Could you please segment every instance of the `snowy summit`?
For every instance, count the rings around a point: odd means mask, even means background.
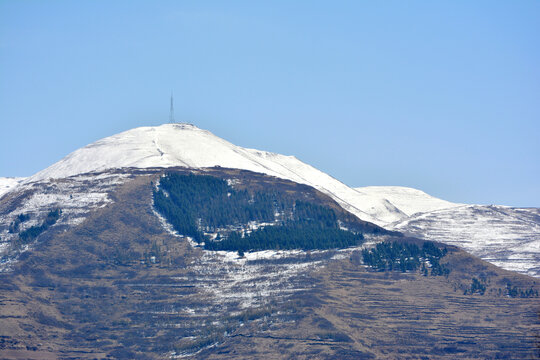
[[[269,152],[239,147],[214,135],[210,132],[189,124],[166,124],[161,126],[136,128],[97,141],[73,152],[60,161],[27,179],[26,183],[54,178],[63,178],[79,174],[116,168],[133,167],[138,168],[161,167],[173,167],[177,166],[199,168],[219,166],[223,167],[245,169],[286,179],[312,186],[332,197],[346,209],[364,220],[383,225],[405,218],[410,212],[409,206],[401,208],[380,193],[364,188],[354,189],[292,156],[287,156]]]

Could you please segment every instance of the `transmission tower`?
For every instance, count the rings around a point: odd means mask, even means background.
[[[174,118],[174,110],[173,97],[173,93],[171,92],[170,106],[170,110],[169,121],[170,123],[174,123],[176,122]]]

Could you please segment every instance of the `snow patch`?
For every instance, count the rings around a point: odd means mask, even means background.
[[[2,264],[0,264],[0,272],[9,270],[10,266],[22,252],[29,250],[28,246],[16,249],[11,246],[18,236],[19,232],[27,229],[32,226],[41,224],[47,213],[52,210],[58,208],[62,210],[62,215],[56,225],[71,226],[79,225],[85,220],[88,213],[93,210],[105,206],[111,202],[108,195],[117,185],[122,184],[130,175],[119,173],[113,174],[105,174],[85,175],[50,181],[43,181],[28,183],[21,183],[8,194],[17,200],[15,209],[10,208],[10,199],[5,198],[0,203],[0,257],[2,257]],[[14,233],[9,233],[9,226],[19,214],[30,215],[30,219],[20,224],[18,232]]]
[[[0,198],[5,194],[16,188],[19,184],[23,182],[27,178],[21,177],[0,177]]]

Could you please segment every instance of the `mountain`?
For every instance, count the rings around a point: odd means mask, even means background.
[[[419,239],[432,236],[428,226],[411,238],[417,220],[454,210],[447,222],[435,220],[425,223],[444,232],[469,218],[454,212],[468,206],[446,202],[410,188],[376,187],[353,189],[293,157],[238,147],[192,125],[175,124],[133,129],[86,146],[31,177],[10,182],[9,189],[0,198],[0,359],[82,358],[147,359],[180,358],[203,359],[350,359],[423,358],[440,359],[469,358],[533,358],[538,356],[538,279],[496,267],[450,244]],[[484,210],[481,218],[503,224],[515,209],[496,216]],[[530,226],[537,222],[532,211],[528,213]],[[509,223],[504,232],[516,230]],[[529,231],[523,222],[522,233]]]
[[[505,358],[528,359],[537,357],[538,331],[538,280],[493,266],[453,246],[377,231],[378,227],[355,218],[330,197],[309,186],[276,177],[239,169],[170,167],[112,169],[23,184],[3,196],[0,202],[0,233],[9,240],[10,251],[20,251],[16,262],[7,257],[9,271],[0,274],[0,359],[106,359],[152,359],[175,358],[202,359],[355,359],[422,358],[439,359],[472,358]],[[301,224],[303,230],[358,230],[365,235],[354,247],[328,249],[317,248],[282,250],[270,249],[240,255],[237,251],[209,251],[175,228],[167,214],[155,205],[159,191],[176,205],[180,220],[192,218],[210,240],[224,232],[255,232]],[[176,176],[191,184],[186,187],[165,184]],[[274,212],[263,211],[269,205]]]
[[[470,253],[505,269],[519,272],[533,276],[540,277],[540,208],[515,208],[506,206],[488,205],[477,205],[453,203],[433,197],[419,190],[410,188],[390,186],[372,186],[355,189],[389,201],[409,217],[384,225],[386,229],[399,231],[415,237],[442,242],[458,246]]]
[[[100,140],[73,152],[60,161],[28,178],[26,184],[51,178],[62,178],[85,173],[109,169],[130,167],[137,168],[168,167],[180,166],[195,168],[202,168],[218,166],[248,170],[270,175],[312,186],[333,198],[344,208],[364,220],[381,225],[404,218],[404,214],[388,201],[361,191],[356,191],[337,180],[292,156],[287,156],[258,150],[242,148],[220,138],[207,131],[188,124],[167,124],[155,127],[140,127]]]
[[[114,183],[121,183],[125,174],[113,175],[115,170],[125,168],[142,169],[179,167],[204,168],[216,166],[249,170],[312,186],[332,198],[345,209],[360,218],[391,230],[397,230],[417,237],[454,244],[462,247],[473,254],[504,268],[540,277],[540,270],[537,266],[540,240],[538,228],[540,222],[535,215],[538,209],[517,209],[498,207],[502,211],[493,211],[496,207],[459,204],[436,198],[416,189],[394,186],[371,186],[352,189],[341,182],[294,157],[239,147],[193,125],[187,124],[167,124],[155,127],[140,127],[105,138],[84,147],[70,154],[60,161],[28,178],[2,178],[0,185],[0,196],[16,189],[34,192],[33,198],[17,211],[45,211],[57,202],[74,221],[83,221],[85,214],[94,206],[103,206],[107,201],[107,188]],[[94,194],[87,194],[77,179],[93,173],[108,179]],[[48,179],[57,179],[52,182],[58,191],[45,197],[37,188],[47,188]],[[10,240],[11,234],[0,234],[0,251]],[[68,191],[72,193],[70,198],[66,195]]]

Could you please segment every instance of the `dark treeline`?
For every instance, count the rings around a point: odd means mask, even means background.
[[[522,289],[512,285],[511,283],[507,283],[505,291],[503,291],[503,294],[510,297],[514,298],[519,297],[524,298],[535,297],[539,297],[539,295],[538,291],[532,288],[530,288],[527,290]],[[498,292],[501,292],[500,288]]]
[[[473,277],[471,283],[470,287],[469,289],[465,289],[464,294],[467,295],[467,294],[471,295],[477,293],[483,296],[485,292],[487,287],[486,282],[478,279],[475,277]]]
[[[50,210],[42,224],[38,226],[33,226],[19,233],[19,238],[23,243],[27,243],[31,241],[37,237],[51,226],[55,224],[60,217],[61,213],[61,209],[53,209],[55,210]]]
[[[318,224],[312,224],[308,223],[302,224],[292,223],[281,226],[268,226],[262,229],[257,230],[243,237],[237,233],[232,233],[226,238],[219,241],[211,241],[205,243],[205,249],[212,250],[245,251],[254,251],[270,249],[301,249],[306,250],[321,249],[344,248],[357,245],[361,243],[363,239],[362,234],[356,234],[333,227],[325,227]]]
[[[207,250],[251,251],[269,249],[323,249],[348,247],[362,243],[363,236],[339,229],[337,214],[332,209],[311,203],[297,200],[285,192],[257,192],[251,193],[245,190],[235,190],[222,179],[205,175],[186,175],[170,173],[161,179],[159,189],[154,192],[154,203],[156,208],[172,225],[180,234],[189,236],[199,243],[204,241]],[[249,221],[264,222],[274,222],[274,226],[266,226],[243,236],[241,232],[231,231],[220,235],[213,241],[206,238],[203,231],[214,232],[218,228],[246,225]],[[276,218],[276,212],[281,214]]]
[[[28,214],[19,214],[11,224],[10,223],[9,230],[7,230],[11,233],[15,233],[19,231],[20,224],[30,219],[30,215]]]
[[[378,271],[387,271],[398,270],[403,272],[408,271],[415,271],[421,266],[422,273],[427,276],[429,273],[428,268],[430,268],[432,276],[446,275],[450,272],[446,266],[441,265],[439,261],[447,252],[446,247],[442,250],[430,242],[424,242],[421,248],[415,244],[392,242],[383,242],[376,245],[375,249],[365,250],[362,251],[363,260],[365,264]]]
[[[278,201],[282,203],[287,201],[283,198],[277,198],[278,194],[255,193],[251,195],[246,191],[238,191],[229,186],[224,180],[215,177],[204,175],[184,175],[171,173],[160,179],[160,188],[154,192],[154,204],[158,211],[171,223],[175,230],[181,234],[193,237],[195,241],[200,242],[204,240],[202,229],[214,230],[218,227],[225,227],[229,225],[245,224],[251,221],[269,222],[274,220],[274,203]]]
[[[306,202],[296,200],[293,213],[293,218],[295,222],[305,224],[311,224],[316,223],[322,227],[329,228],[338,228],[337,216],[334,211],[328,208],[318,205]]]

